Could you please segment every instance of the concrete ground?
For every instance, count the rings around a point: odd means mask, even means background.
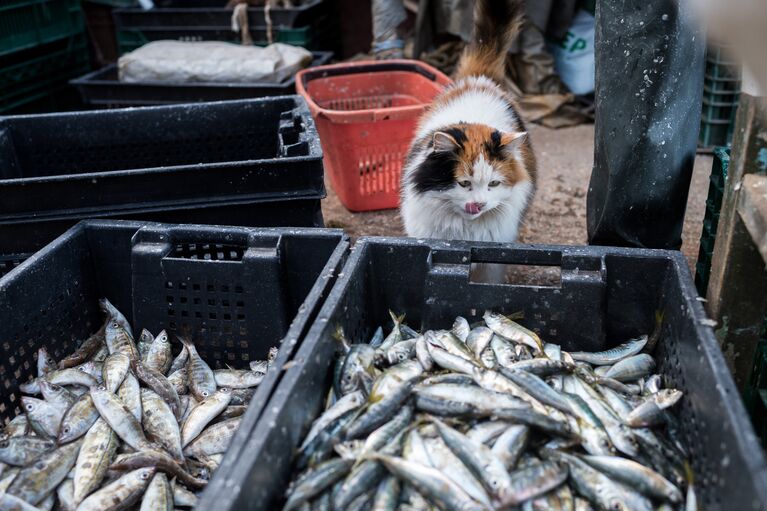
[[[586,244],[586,194],[593,161],[594,125],[586,125],[556,130],[533,125],[529,127],[539,166],[538,190],[520,233],[520,241],[528,243]],[[351,213],[340,203],[326,175],[328,197],[323,203],[323,213],[327,227],[341,227],[354,237],[369,235],[403,235],[402,223],[396,210],[361,213]],[[683,251],[693,269],[697,255],[712,159],[709,155],[697,155],[688,202],[683,234]]]

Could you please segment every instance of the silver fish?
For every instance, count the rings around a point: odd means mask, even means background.
[[[167,332],[163,329],[154,339],[150,346],[146,355],[142,360],[147,367],[163,375],[167,373],[173,361],[170,342]]]
[[[140,423],[120,399],[108,391],[103,386],[91,389],[91,396],[95,405],[101,416],[117,434],[121,439],[133,448],[138,450],[150,448],[151,444],[147,441]]]
[[[614,364],[604,376],[610,378],[623,382],[627,382],[634,381],[642,377],[649,375],[655,367],[655,362],[651,355],[645,354],[639,354],[624,359]]]
[[[140,511],[174,511],[174,494],[166,475],[161,472],[155,473],[144,494],[141,500]]]
[[[156,472],[154,467],[139,469],[124,475],[117,480],[103,487],[86,498],[78,507],[78,511],[116,511],[130,508],[135,503],[139,501]]]
[[[407,481],[411,484],[420,492],[436,503],[441,509],[450,510],[475,511],[488,509],[487,507],[473,500],[459,486],[436,469],[394,457],[375,454],[370,457],[383,463],[390,472],[398,477]]]
[[[21,469],[7,490],[8,494],[16,496],[33,505],[37,505],[63,481],[75,463],[82,441],[75,441],[45,453],[33,463]]]
[[[75,464],[73,483],[73,501],[76,507],[98,487],[104,477],[115,454],[118,444],[118,437],[103,419],[98,419],[86,434]]]
[[[627,341],[611,349],[600,352],[571,352],[570,355],[574,360],[585,362],[596,365],[609,365],[614,364],[625,358],[632,356],[642,351],[648,340],[648,336],[646,335]]]

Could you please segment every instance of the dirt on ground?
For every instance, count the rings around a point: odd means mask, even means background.
[[[554,130],[538,126],[530,126],[530,133],[538,161],[539,171],[538,189],[520,232],[520,242],[531,243],[577,245],[586,244],[586,194],[593,162],[594,125],[582,125],[577,127]],[[333,191],[331,183],[326,175],[328,197],[323,203],[323,210],[326,226],[342,228],[353,237],[366,236],[385,236],[404,235],[402,223],[397,210],[351,213],[342,205]],[[693,269],[697,256],[712,160],[709,155],[697,155],[695,163],[683,233],[683,252]]]

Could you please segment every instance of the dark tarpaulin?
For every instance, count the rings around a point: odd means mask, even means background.
[[[588,236],[590,244],[677,249],[681,246],[681,235],[699,128],[702,94],[705,39],[701,26],[694,16],[688,0],[600,0],[597,6],[595,44],[596,52],[595,159],[587,201]]]

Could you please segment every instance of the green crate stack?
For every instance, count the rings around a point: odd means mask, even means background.
[[[57,110],[67,106],[56,103],[68,96],[65,92],[69,80],[88,71],[89,67],[83,14],[79,0],[13,0],[0,3],[0,114]]]
[[[709,279],[711,262],[724,192],[730,158],[730,149],[725,147],[717,147],[713,149],[714,157],[710,179],[704,219],[696,268],[695,283],[699,294],[705,297]]]
[[[84,28],[84,22],[79,0],[14,0],[0,3],[0,57],[44,44],[68,38],[83,32]]]
[[[304,47],[308,49],[312,49],[314,37],[313,27],[308,26],[297,28],[285,28],[279,27],[274,29],[274,41]],[[134,50],[154,40],[151,36],[139,30],[120,30],[117,34],[118,43],[120,55]],[[189,35],[181,37],[178,40],[189,41],[197,41],[206,40],[202,37],[190,31]],[[225,40],[226,42],[237,43],[241,42],[239,33],[231,32],[231,36]],[[256,40],[253,44],[261,46],[268,45],[267,41]]]
[[[104,5],[109,6],[116,8],[127,8],[134,7],[138,5],[138,0],[87,0],[91,2]]]
[[[699,141],[699,145],[703,147],[723,146],[730,145],[740,93],[740,68],[736,63],[727,60],[726,50],[721,47],[710,47],[707,52],[706,60]]]
[[[0,61],[0,113],[15,113],[66,109],[67,105],[59,103],[68,96],[66,92],[69,80],[83,74],[89,70],[89,57],[84,33],[67,39],[47,44],[23,53],[20,59],[9,61]]]
[[[333,50],[332,21],[325,15],[311,25],[297,28],[277,27],[273,29],[273,41],[303,47],[309,50],[320,51]],[[118,30],[117,39],[120,55],[129,52],[157,39],[151,33],[138,30]],[[196,31],[191,27],[187,35],[179,37],[178,40],[191,41],[209,40],[204,31]],[[241,36],[233,31],[228,33],[226,39],[218,39],[226,42],[241,43]],[[265,39],[254,39],[254,45],[265,46],[269,44]],[[256,38],[255,34],[250,34]]]

